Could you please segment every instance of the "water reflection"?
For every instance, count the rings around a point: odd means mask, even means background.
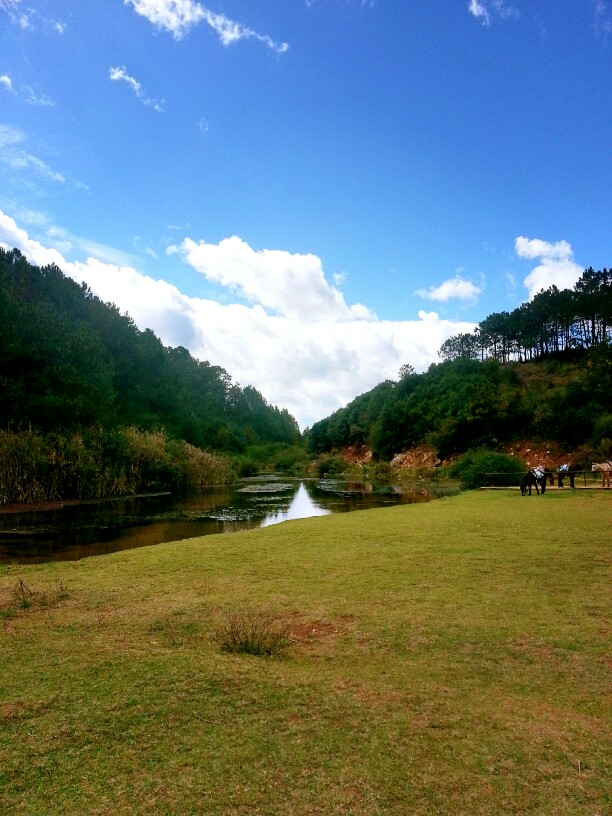
[[[289,504],[285,507],[277,508],[265,516],[260,526],[264,527],[288,520],[297,519],[330,514],[332,510],[316,503],[313,498],[308,492],[304,483],[300,483],[297,492],[295,492]]]
[[[243,481],[237,488],[213,488],[196,496],[178,497],[167,494],[61,505],[50,508],[15,512],[0,511],[0,563],[35,563],[54,560],[76,560],[88,556],[213,534],[267,526],[289,520],[422,500],[426,496],[407,493],[396,487],[375,489],[367,485],[335,481],[281,481],[272,476]]]

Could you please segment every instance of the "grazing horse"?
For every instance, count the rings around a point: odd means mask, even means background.
[[[546,480],[548,479],[550,484],[553,485],[554,481],[553,473],[548,468],[542,467],[531,469],[524,477],[521,484],[521,495],[531,494],[532,487],[535,486],[537,495],[539,495],[540,489],[543,495],[546,489]]]
[[[575,487],[575,476],[578,471],[575,464],[570,463],[560,466],[557,470],[558,488],[564,488],[563,480],[568,476],[570,481],[570,486],[573,490]]]
[[[593,463],[591,468],[592,472],[602,472],[602,488],[605,488],[607,482],[607,487],[611,487],[612,464],[611,460],[603,463]]]

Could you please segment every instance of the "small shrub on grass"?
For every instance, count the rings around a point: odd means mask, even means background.
[[[459,479],[464,489],[474,489],[485,486],[515,486],[519,485],[525,472],[525,468],[521,461],[504,453],[497,452],[486,448],[469,451],[463,456],[451,467],[450,472],[451,477]]]
[[[41,607],[45,607],[61,600],[65,600],[69,596],[68,587],[63,581],[57,580],[52,588],[47,591],[41,591],[32,587],[27,585],[24,580],[20,578],[13,590],[14,601],[19,609],[24,610],[28,609],[34,606]]]
[[[288,627],[272,612],[268,610],[257,610],[245,605],[227,611],[224,620],[215,633],[214,639],[223,652],[234,654],[246,654],[258,656],[276,656],[284,654],[289,644]]]
[[[27,586],[25,582],[20,578],[14,590],[14,595],[17,606],[21,609],[26,609],[31,607],[34,596],[33,590]]]

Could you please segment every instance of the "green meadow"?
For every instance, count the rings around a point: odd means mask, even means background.
[[[258,530],[172,543],[67,563],[0,567],[0,814],[8,815],[163,814],[368,814],[435,815],[522,814],[603,816],[610,813],[610,554],[612,543],[612,490],[550,491],[543,496],[521,497],[517,491],[474,491],[428,503],[294,521]],[[232,615],[263,616],[286,635],[286,649],[267,657],[223,651],[220,636]]]

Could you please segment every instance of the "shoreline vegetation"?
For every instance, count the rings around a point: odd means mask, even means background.
[[[609,711],[610,520],[612,491],[551,491],[539,500],[520,500],[514,491],[475,491],[437,501],[295,521],[269,528],[170,543],[75,562],[0,566],[0,649],[4,659],[0,695],[0,810],[14,815],[84,813],[89,815],[203,813],[213,816],[320,814],[331,816],[386,814],[566,814],[592,816],[609,811],[610,748]]]
[[[109,498],[168,490],[178,491],[230,483],[236,476],[228,457],[207,453],[183,441],[170,439],[163,430],[148,432],[129,427],[108,430],[92,428],[70,432],[52,432],[46,434],[29,429],[23,432],[0,431],[0,505],[30,503],[45,503],[64,500]]]

